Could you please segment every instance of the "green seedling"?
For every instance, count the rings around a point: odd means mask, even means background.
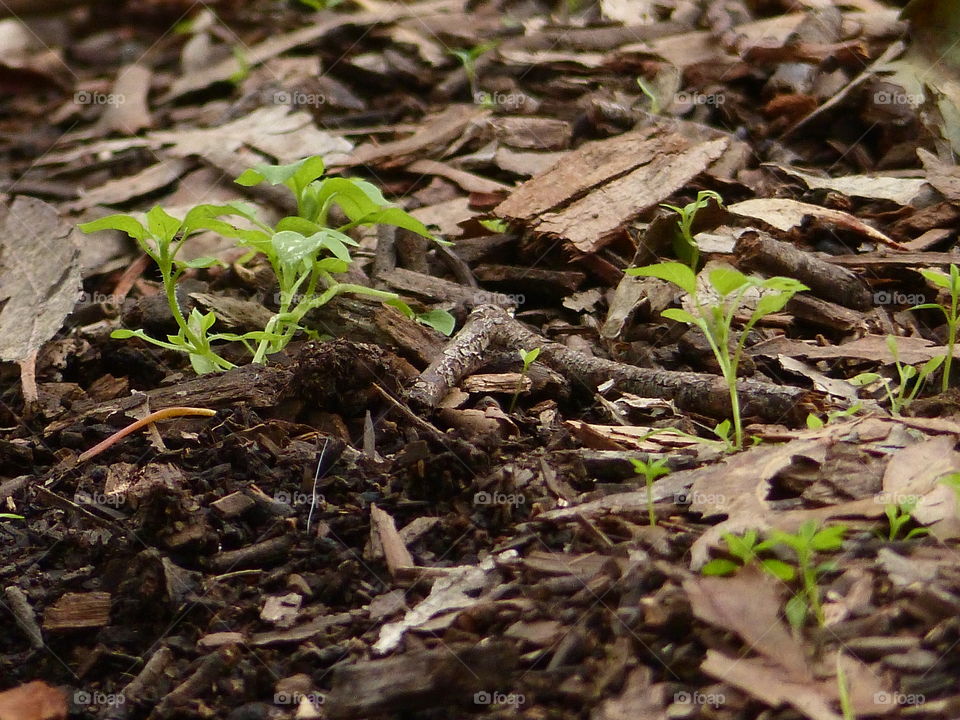
[[[639,459],[631,458],[630,460],[637,475],[643,475],[645,479],[648,511],[649,522],[651,527],[656,525],[656,518],[654,510],[653,495],[653,483],[658,478],[669,474],[671,470],[667,465],[667,458],[659,458],[645,461]]]
[[[949,386],[954,348],[956,344],[958,326],[960,325],[960,271],[955,264],[950,264],[949,274],[932,270],[919,270],[923,277],[934,285],[947,291],[950,297],[950,303],[949,308],[937,303],[927,303],[914,306],[912,310],[929,309],[940,310],[944,315],[948,330],[947,352],[944,358],[941,390],[945,392]]]
[[[477,75],[476,64],[480,56],[496,47],[498,43],[494,41],[482,43],[468,49],[461,49],[451,50],[450,53],[459,60],[465,71],[470,89],[471,97],[476,98],[479,94],[478,77]]]
[[[819,579],[821,575],[833,569],[834,565],[830,562],[814,564],[815,554],[819,552],[835,551],[842,546],[843,537],[847,529],[844,525],[832,525],[821,529],[816,521],[810,520],[802,525],[794,535],[776,530],[772,532],[769,539],[773,546],[780,546],[791,549],[796,559],[796,573],[799,577],[802,589],[787,602],[785,613],[792,626],[798,628],[802,626],[811,610],[821,628],[826,623],[820,596]],[[794,577],[783,577],[786,582]]]
[[[785,607],[785,614],[793,627],[798,628],[802,626],[811,610],[821,627],[825,622],[818,584],[820,576],[834,567],[832,563],[813,564],[815,553],[837,550],[841,547],[846,526],[836,524],[821,529],[815,521],[811,520],[804,523],[794,535],[775,529],[763,542],[758,542],[757,531],[752,529],[739,536],[728,534],[723,536],[728,552],[735,559],[717,558],[705,564],[701,571],[704,575],[730,575],[741,567],[756,562],[767,572],[783,582],[792,582],[799,577],[802,589],[788,601]],[[795,565],[773,558],[763,558],[760,554],[779,548],[789,549],[795,556]]]
[[[743,448],[743,430],[736,379],[739,365],[749,332],[762,317],[781,311],[795,293],[809,289],[794,279],[783,277],[773,277],[764,280],[747,276],[732,267],[719,268],[709,273],[708,281],[720,298],[715,304],[706,305],[700,297],[695,273],[690,267],[678,262],[669,262],[645,267],[628,269],[627,274],[654,277],[671,282],[689,295],[694,308],[694,313],[678,308],[664,310],[662,315],[673,320],[695,326],[703,332],[718,363],[729,390],[734,436],[731,445],[736,451]],[[743,301],[745,294],[755,287],[763,293],[752,311],[732,350],[733,320]]]
[[[509,407],[508,412],[513,412],[515,405],[522,390],[523,382],[533,362],[537,359],[541,352],[540,348],[534,348],[530,350],[518,350],[518,354],[522,362],[522,367],[515,391]]]
[[[281,351],[302,328],[303,316],[343,293],[360,294],[388,302],[413,317],[413,312],[394,294],[355,284],[338,282],[334,276],[347,270],[352,260],[349,248],[357,244],[346,232],[355,227],[388,223],[431,238],[428,228],[400,208],[390,205],[374,185],[354,178],[324,177],[324,162],[318,155],[290,165],[275,166],[263,165],[243,173],[236,182],[249,187],[264,181],[288,187],[297,201],[298,215],[284,218],[273,228],[258,220],[254,209],[239,202],[221,206],[201,205],[191,209],[181,221],[157,206],[146,214],[146,225],[130,215],[113,215],[79,226],[86,233],[110,229],[126,232],[158,266],[167,302],[180,333],[162,340],[149,336],[144,330],[114,330],[113,338],[138,338],[161,347],[187,353],[197,374],[234,367],[212,349],[215,342],[240,342],[248,349],[256,363],[265,363],[267,355]],[[279,309],[263,329],[240,334],[209,332],[217,319],[213,313],[204,314],[195,309],[185,317],[176,296],[176,282],[187,269],[207,268],[219,262],[212,258],[200,258],[186,263],[176,258],[188,238],[199,231],[211,231],[235,240],[238,245],[263,254],[271,265],[279,285]],[[453,331],[453,318],[447,313],[435,311],[415,317],[420,321],[445,331]],[[329,227],[328,218],[335,205],[348,221],[339,227]]]
[[[297,0],[303,5],[318,11],[333,8],[340,4],[343,0]]]
[[[893,356],[899,380],[895,393],[891,387],[891,380],[875,372],[862,373],[850,379],[850,383],[859,386],[867,385],[879,381],[882,385],[890,405],[891,414],[899,415],[910,403],[914,401],[928,379],[939,367],[944,362],[945,356],[941,355],[930,359],[918,370],[914,366],[901,363],[898,352],[896,337],[892,335],[888,335],[886,340],[888,348]]]
[[[893,542],[899,539],[908,540],[928,534],[928,529],[921,527],[913,528],[907,532],[900,538],[901,532],[906,525],[913,520],[912,513],[917,504],[917,499],[910,499],[898,505],[892,503],[885,505],[884,509],[888,522],[888,532],[887,541]]]
[[[735,559],[725,558],[716,558],[705,564],[701,570],[702,574],[714,576],[725,576],[733,574],[740,568],[755,562],[766,572],[781,580],[786,581],[792,580],[795,574],[793,568],[785,562],[775,558],[762,558],[758,555],[774,546],[774,542],[769,540],[758,542],[758,532],[754,529],[749,529],[742,536],[726,533],[722,536],[727,548],[728,554]]]
[[[657,97],[644,82],[642,78],[638,77],[637,79],[637,83],[641,92],[650,100],[650,113],[654,115],[660,115],[662,111],[662,107],[660,101]],[[682,215],[683,211],[673,206],[662,204],[661,206],[676,210],[678,212]],[[717,199],[721,196],[717,195]]]
[[[0,519],[5,519],[22,520],[25,518],[21,515],[6,513],[0,513]]]
[[[939,483],[942,484],[951,489],[954,493],[957,505],[956,512],[960,516],[960,472],[955,472],[946,475],[939,480]]]
[[[716,201],[719,206],[723,207],[723,199],[718,193],[708,190],[698,191],[697,199],[683,207],[662,203],[661,206],[676,212],[680,216],[677,222],[678,230],[674,240],[674,249],[678,259],[685,263],[695,273],[699,267],[699,248],[692,233],[692,229],[697,213],[702,209],[708,206],[711,200]],[[641,83],[641,88],[649,97],[653,97]]]
[[[855,720],[855,715],[851,697],[849,683],[841,661],[841,654],[839,651],[836,656],[836,673],[838,689],[838,697],[840,704],[843,720]]]
[[[850,407],[844,410],[834,411],[828,411],[826,415],[826,421],[812,413],[808,414],[806,421],[807,429],[820,429],[826,424],[841,418],[853,416],[863,408],[862,403],[856,403]]]
[[[493,218],[495,219],[482,219],[478,221],[480,225],[493,233],[498,234],[506,233],[509,229],[509,225],[505,220]]]

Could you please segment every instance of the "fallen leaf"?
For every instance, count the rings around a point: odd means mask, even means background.
[[[0,693],[0,720],[66,720],[68,711],[66,700],[62,692],[42,681],[34,681]]]
[[[62,220],[53,207],[35,198],[19,195],[10,206],[0,207],[0,335],[0,359],[25,364],[41,346],[58,332],[68,314],[74,309],[81,286],[78,231]],[[25,385],[25,397],[36,391]]]

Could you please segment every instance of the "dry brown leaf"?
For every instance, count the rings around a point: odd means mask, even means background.
[[[787,232],[801,225],[805,217],[811,217],[832,225],[860,234],[866,239],[898,249],[903,249],[901,244],[850,214],[845,212],[785,198],[756,198],[733,204],[727,208],[730,212],[754,221],[760,221],[783,232]]]
[[[684,582],[684,589],[687,593],[695,616],[723,630],[736,633],[752,649],[765,657],[771,663],[779,665],[792,680],[803,683],[809,682],[813,677],[807,664],[804,647],[790,632],[780,617],[780,609],[783,603],[784,585],[755,565],[748,565],[730,577],[695,577]]]
[[[62,692],[42,681],[34,681],[0,693],[0,720],[66,720],[68,711],[66,699]]]
[[[902,205],[910,205],[922,191],[928,180],[921,178],[914,178],[866,175],[853,175],[834,178],[817,176],[788,166],[770,164],[765,167],[774,167],[801,180],[811,189],[827,189],[836,191],[851,197],[859,197],[871,199],[886,199]]]
[[[76,304],[81,285],[78,231],[63,221],[53,207],[35,198],[19,196],[8,206],[0,206],[0,339],[0,359],[19,363],[27,369],[23,379],[27,380],[31,377],[30,361],[42,344],[54,336]],[[35,384],[24,384],[25,399],[36,401]]]

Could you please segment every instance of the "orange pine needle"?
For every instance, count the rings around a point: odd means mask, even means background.
[[[123,428],[80,455],[78,459],[78,464],[86,461],[107,449],[128,435],[156,421],[175,417],[194,416],[213,416],[217,414],[215,410],[205,408],[185,407],[174,406],[166,408],[153,412]]]

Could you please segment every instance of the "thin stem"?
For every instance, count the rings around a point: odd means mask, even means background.
[[[216,415],[216,411],[211,409],[190,407],[169,407],[151,413],[141,419],[134,422],[110,436],[82,454],[78,458],[78,464],[86,461],[104,451],[128,435],[156,421],[173,417],[190,416],[203,416],[210,417]]]

